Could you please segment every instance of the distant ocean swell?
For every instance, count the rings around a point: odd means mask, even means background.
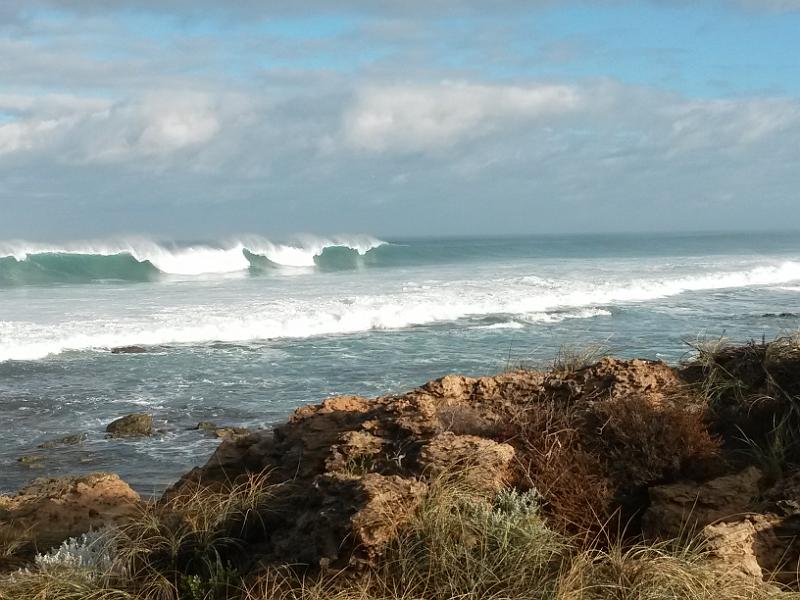
[[[58,283],[77,283],[101,280],[142,281],[154,280],[162,276],[189,276],[266,271],[283,268],[314,268],[322,270],[352,269],[397,261],[399,257],[392,250],[393,246],[370,236],[348,236],[328,238],[305,237],[293,243],[275,243],[262,238],[250,236],[217,246],[207,245],[166,245],[143,239],[135,239],[112,242],[90,242],[53,245],[22,242],[0,242],[0,286]]]

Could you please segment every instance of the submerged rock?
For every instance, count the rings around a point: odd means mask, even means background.
[[[37,448],[45,449],[49,449],[67,445],[77,445],[83,443],[89,437],[84,432],[79,434],[72,434],[51,440],[48,440],[38,445]]]
[[[209,421],[201,421],[196,426],[191,428],[191,430],[204,431],[217,438],[226,439],[237,439],[251,435],[251,430],[243,427],[225,426],[219,426],[213,422]]]
[[[17,458],[17,462],[30,466],[40,466],[39,463],[45,461],[47,457],[43,455],[31,454],[33,455],[23,455]]]
[[[237,439],[245,437],[252,433],[249,429],[241,427],[217,427],[210,431],[215,437],[223,439]]]
[[[130,354],[147,353],[148,349],[142,346],[134,345],[125,346],[115,347],[111,349],[111,354]]]
[[[112,421],[105,429],[112,437],[150,436],[153,432],[153,417],[145,413],[133,413]]]

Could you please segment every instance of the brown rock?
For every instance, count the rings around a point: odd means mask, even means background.
[[[0,539],[24,540],[26,549],[42,551],[57,545],[69,537],[74,537],[94,529],[125,522],[136,515],[140,499],[138,494],[116,475],[100,473],[85,476],[37,479],[19,491],[16,496],[0,496]]]
[[[150,436],[153,432],[153,416],[143,413],[133,413],[112,421],[105,430],[113,437]]]
[[[729,576],[768,581],[798,586],[798,560],[800,560],[800,518],[794,517],[785,518],[772,514],[750,514],[737,519],[706,526],[702,531],[701,538],[707,551],[708,559],[717,571]]]
[[[435,437],[422,448],[419,458],[420,468],[431,476],[457,472],[471,485],[480,490],[499,491],[512,480],[511,468],[515,453],[512,446],[475,436],[467,435],[456,435],[451,432],[445,432]]]
[[[614,467],[629,462],[641,466],[637,486],[684,477],[683,465],[700,455],[688,441],[683,453],[671,453],[686,429],[665,418],[684,406],[672,399],[684,384],[673,369],[661,362],[605,359],[597,364],[574,372],[548,373],[521,371],[479,378],[450,375],[403,394],[389,395],[370,400],[355,396],[339,396],[296,410],[288,422],[273,429],[223,441],[206,465],[190,472],[165,494],[165,500],[200,485],[222,490],[252,473],[268,472],[272,482],[279,483],[281,508],[271,518],[269,539],[259,543],[259,552],[278,561],[339,567],[373,561],[395,530],[424,494],[431,479],[446,471],[458,470],[469,477],[481,498],[504,485],[540,489],[554,522],[577,523],[580,517],[595,524],[609,518],[620,507],[621,482],[627,472]],[[588,420],[587,415],[606,416],[593,407],[606,404],[610,410],[640,402],[648,411],[629,410],[630,419],[617,419],[615,437],[608,436],[611,427]],[[641,424],[642,414],[652,423],[662,423],[658,444],[645,447],[640,443],[649,430],[626,436],[630,428]],[[691,425],[698,427],[712,451],[717,450],[704,428],[703,413],[692,412]],[[603,439],[615,453],[614,464],[597,448]],[[641,511],[641,486],[631,496],[634,511]]]
[[[751,510],[754,501],[759,494],[759,485],[762,479],[762,472],[753,466],[738,473],[717,478],[701,484],[694,482],[682,482],[649,488],[650,505],[643,517],[643,526],[650,536],[674,537],[703,527],[718,520],[727,518]]]
[[[241,427],[217,427],[210,431],[215,437],[223,439],[236,439],[243,438],[250,435],[251,431],[249,429]]]
[[[373,473],[364,476],[360,481],[365,498],[362,506],[351,519],[352,528],[356,538],[356,545],[360,554],[369,561],[373,561],[381,555],[398,530],[405,525],[428,491],[425,483],[412,479],[406,479],[396,476],[385,476]]]

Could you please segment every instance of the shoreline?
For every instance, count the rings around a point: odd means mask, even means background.
[[[19,535],[18,565],[67,538],[101,527],[127,532],[143,510],[156,519],[223,504],[241,529],[236,542],[250,549],[246,557],[233,550],[229,556],[242,576],[257,569],[298,565],[308,574],[342,572],[357,576],[383,568],[401,532],[413,527],[430,500],[456,491],[467,504],[513,495],[515,502],[531,506],[546,534],[573,541],[612,535],[614,544],[651,543],[679,538],[692,531],[711,549],[707,562],[712,573],[724,568],[740,577],[792,587],[798,569],[784,558],[800,554],[794,531],[800,536],[800,409],[800,337],[786,337],[762,344],[698,346],[693,360],[676,367],[654,360],[601,358],[594,353],[561,353],[549,371],[516,371],[478,378],[450,375],[402,394],[377,397],[339,396],[297,409],[285,423],[271,430],[230,432],[204,466],[186,472],[160,499],[146,503],[117,476],[103,475],[35,481],[16,496],[0,497],[0,535]],[[109,435],[146,435],[153,432],[153,420],[141,415],[108,426]],[[260,521],[254,524],[228,504],[244,500]],[[736,553],[725,550],[738,539]]]

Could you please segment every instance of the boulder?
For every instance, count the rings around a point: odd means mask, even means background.
[[[137,515],[140,501],[140,496],[115,474],[96,473],[87,476],[36,479],[13,496],[0,496],[0,539],[14,540],[22,546],[22,550],[41,552],[59,544],[68,538],[105,526],[122,524]]]
[[[153,432],[153,417],[145,413],[133,413],[115,420],[108,424],[106,431],[113,437],[150,436]]]
[[[716,521],[750,511],[759,494],[762,472],[753,466],[740,472],[716,478],[704,483],[700,483],[688,481],[651,487],[648,491],[650,504],[643,516],[643,528],[650,537],[674,537],[697,530]]]

